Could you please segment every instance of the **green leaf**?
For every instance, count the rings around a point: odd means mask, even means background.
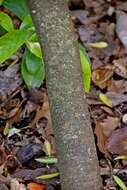
[[[80,47],[80,58],[82,71],[83,83],[85,91],[85,92],[89,93],[90,91],[91,77],[91,65],[90,60],[86,52],[85,53],[85,48],[81,46]]]
[[[44,66],[43,60],[37,57],[33,54],[27,49],[26,48],[25,52],[21,66],[21,73],[24,80],[28,88],[29,89],[37,87],[37,89],[41,85],[43,80],[44,80],[45,75]]]
[[[13,30],[13,31],[6,34],[1,37],[0,38],[0,64],[4,62],[6,60],[12,55],[24,44],[31,34],[31,31],[22,29],[23,30]]]
[[[42,58],[41,48],[39,43],[37,42],[31,42],[27,41],[26,44],[27,48],[35,55],[40,58]]]
[[[0,0],[0,7],[2,5],[4,0]]]
[[[110,107],[112,107],[112,103],[110,99],[109,100],[108,96],[102,93],[100,93],[99,96],[100,100],[106,105]]]
[[[21,24],[20,28],[26,28],[24,29],[34,27],[32,19],[30,15],[31,14],[27,14],[24,18],[22,23]]]
[[[44,64],[42,59],[39,58],[32,53],[26,48],[24,56],[25,56],[25,61],[24,59],[26,67],[26,68],[29,73],[33,75],[39,70],[42,65],[43,64]]]
[[[93,48],[99,48],[100,49],[108,47],[108,44],[105,42],[101,41],[101,42],[87,43],[87,45]]]
[[[38,41],[38,37],[36,33],[34,33],[30,36],[29,40],[30,42],[34,42]]]
[[[127,190],[127,188],[123,181],[117,176],[113,175],[113,177],[114,181],[118,184],[116,185],[120,185],[118,186],[123,190]]]
[[[13,12],[22,20],[23,20],[25,16],[29,13],[27,6],[26,0],[4,0],[3,5],[5,7]]]
[[[14,29],[11,17],[10,17],[6,14],[2,12],[0,12],[0,24],[7,32],[8,30],[8,32],[13,30]]]
[[[42,175],[35,178],[37,179],[46,180],[47,179],[51,179],[60,175],[58,172],[54,173],[45,175]]]
[[[53,157],[46,157],[44,158],[36,158],[35,160],[41,163],[46,164],[54,164],[58,163],[58,159]]]

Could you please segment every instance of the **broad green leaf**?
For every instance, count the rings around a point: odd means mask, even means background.
[[[113,159],[116,160],[121,160],[119,159],[123,160],[127,160],[127,155],[120,155],[115,158]]]
[[[33,23],[32,19],[30,15],[31,14],[27,14],[24,18],[22,23],[21,24],[20,28],[26,28],[24,29],[29,28],[30,28],[34,26]]]
[[[106,105],[110,107],[112,107],[112,103],[110,99],[109,100],[108,96],[102,93],[100,93],[99,96],[100,100]]]
[[[85,92],[89,93],[90,91],[91,77],[91,65],[90,60],[86,52],[85,53],[85,48],[81,46],[80,47],[80,58],[82,71],[83,83],[85,91]]]
[[[23,30],[14,30],[6,34],[1,37],[0,38],[0,64],[2,63],[9,58],[24,44],[31,34],[31,31],[22,29]]]
[[[0,6],[1,6],[4,0],[0,0]]]
[[[43,64],[43,60],[39,58],[32,53],[26,48],[24,56],[25,60],[25,64],[28,72],[31,74],[35,74],[40,68]]]
[[[127,188],[123,181],[117,176],[115,175],[113,175],[113,178],[114,180],[117,184],[122,190],[127,190]]]
[[[41,163],[46,164],[54,164],[58,163],[58,159],[53,157],[45,157],[43,158],[36,158],[35,160]]]
[[[27,5],[27,1],[25,0],[4,0],[3,5],[5,7],[13,12],[22,20],[23,20],[25,16],[29,13]]]
[[[55,173],[43,175],[36,177],[36,179],[46,180],[47,179],[51,179],[60,175],[58,172]]]
[[[41,85],[43,80],[44,80],[45,74],[43,60],[37,57],[33,54],[27,50],[26,49],[25,55],[24,53],[23,60],[21,66],[21,73],[24,80],[28,88],[28,89],[41,87],[39,86]],[[30,58],[34,57],[33,58],[33,59]],[[32,56],[30,55],[32,54]]]
[[[27,48],[35,55],[40,58],[42,58],[41,48],[39,43],[37,42],[31,42],[27,41],[26,44]]]
[[[99,48],[100,49],[108,47],[108,44],[106,42],[100,41],[102,42],[89,43],[87,43],[87,45],[93,48]]]
[[[7,32],[8,30],[8,32],[13,30],[14,29],[11,17],[6,14],[2,12],[0,12],[0,24]]]

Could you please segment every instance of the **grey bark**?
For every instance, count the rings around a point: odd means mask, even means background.
[[[59,163],[59,167],[61,176],[62,186],[62,190],[99,190],[101,187],[100,177],[99,174],[98,163],[92,130],[91,128],[89,115],[84,92],[83,88],[80,64],[78,44],[73,31],[73,28],[66,2],[63,0],[28,0],[29,6],[37,31],[39,35],[45,61],[47,87],[50,104],[53,127],[54,132],[56,141],[56,146],[58,155]]]

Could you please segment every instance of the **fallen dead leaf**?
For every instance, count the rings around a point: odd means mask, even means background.
[[[116,74],[117,74],[123,78],[127,79],[127,67],[126,62],[127,64],[127,58],[125,57],[123,58],[121,58],[113,61],[114,66],[114,70]]]
[[[84,10],[73,10],[72,12],[71,10],[71,15],[73,20],[78,19],[76,20],[80,21],[81,24],[85,24],[86,23],[86,19],[89,13],[88,11]]]
[[[107,150],[113,154],[119,154],[124,155],[122,154],[127,154],[127,127],[123,127],[125,128],[116,129],[118,130],[113,131],[109,138],[107,139],[106,148]]]
[[[100,122],[100,124],[102,128],[103,132],[106,137],[109,137],[114,129],[116,129],[116,127],[118,127],[120,120],[120,118],[114,117],[112,117],[108,116],[107,118],[102,121],[104,122]]]
[[[5,103],[6,101],[4,100],[7,100],[7,96],[10,96],[11,92],[12,93],[21,85],[22,81],[18,72],[19,70],[19,65],[17,64],[13,65],[12,65],[8,67],[5,71],[0,71],[0,101],[1,103]]]
[[[108,91],[116,92],[117,93],[123,93],[127,92],[127,81],[125,80],[111,80],[111,81],[108,86]]]
[[[26,189],[25,185],[19,183],[17,179],[12,179],[10,185],[10,190],[26,190]]]
[[[108,156],[109,154],[107,151],[105,146],[106,142],[106,137],[103,132],[100,122],[96,120],[95,123],[95,129],[94,133],[96,134],[97,140],[97,145],[100,151],[106,155]]]
[[[101,68],[99,68],[95,70],[92,72],[92,79],[93,83],[101,89],[103,89],[107,87],[108,85],[108,83],[111,79],[113,75],[113,70],[109,69]]]
[[[107,92],[106,94],[112,103],[113,106],[116,106],[122,103],[123,102],[127,102],[127,95],[125,95],[121,93],[111,92]]]
[[[42,106],[37,109],[37,111],[36,115],[34,119],[31,123],[31,126],[33,126],[37,123],[38,123],[39,120],[43,117],[47,118],[48,119],[48,123],[46,129],[48,132],[48,133],[53,134],[52,127],[51,115],[50,112],[48,98],[46,94],[44,97],[44,104]]]

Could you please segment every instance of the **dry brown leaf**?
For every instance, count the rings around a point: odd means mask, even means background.
[[[92,72],[92,80],[96,86],[97,86],[101,89],[105,89],[103,88],[107,87],[108,83],[111,79],[111,78],[113,75],[113,70],[104,68],[99,68],[95,70]]]
[[[116,2],[118,3],[117,8],[118,9],[124,11],[126,11],[127,13],[127,1],[123,2],[121,1]]]
[[[116,92],[117,93],[123,93],[127,92],[127,81],[125,80],[112,80],[108,86],[108,91]]]
[[[106,94],[111,101],[113,106],[116,106],[122,103],[123,102],[127,102],[127,95],[125,95],[121,93],[111,92],[107,92]]]
[[[71,11],[71,13],[72,19],[78,19],[79,20],[81,24],[85,24],[86,23],[86,19],[89,13],[87,12],[89,11],[83,10],[75,10]]]
[[[48,120],[48,127],[47,125],[46,130],[48,128],[52,134],[52,124],[50,112],[48,98],[46,94],[44,97],[44,104],[40,107],[37,109],[37,112],[35,117],[31,124],[31,126],[33,126],[37,123],[38,123],[39,120],[43,117],[47,118]]]
[[[116,127],[118,127],[120,120],[120,119],[116,117],[112,117],[108,116],[107,118],[103,120],[104,121],[99,124],[101,125],[104,135],[107,137],[109,137],[114,129],[116,129]]]
[[[10,190],[26,190],[26,188],[24,184],[19,184],[18,180],[16,179],[12,179],[10,185]]]
[[[127,61],[127,58],[125,57],[123,58],[119,58],[121,59],[115,60],[113,62],[114,66],[114,70],[116,74],[117,74],[123,78],[127,79],[127,63],[126,65]]]
[[[107,150],[113,154],[120,154],[124,155],[122,154],[127,154],[127,127],[123,127],[125,128],[116,129],[118,130],[113,131],[111,135],[108,139],[106,145]]]
[[[96,134],[97,140],[97,145],[100,151],[106,155],[108,155],[108,153],[105,146],[106,142],[106,138],[104,134],[101,126],[99,121],[96,120],[95,123],[96,124],[94,133]]]
[[[5,103],[6,101],[4,100],[7,100],[7,96],[9,96],[20,86],[22,82],[21,78],[19,74],[19,65],[17,64],[13,65],[12,65],[8,67],[5,71],[0,71],[0,103]]]
[[[102,111],[103,110],[111,116],[115,115],[114,114],[111,108],[105,106],[101,106]]]

